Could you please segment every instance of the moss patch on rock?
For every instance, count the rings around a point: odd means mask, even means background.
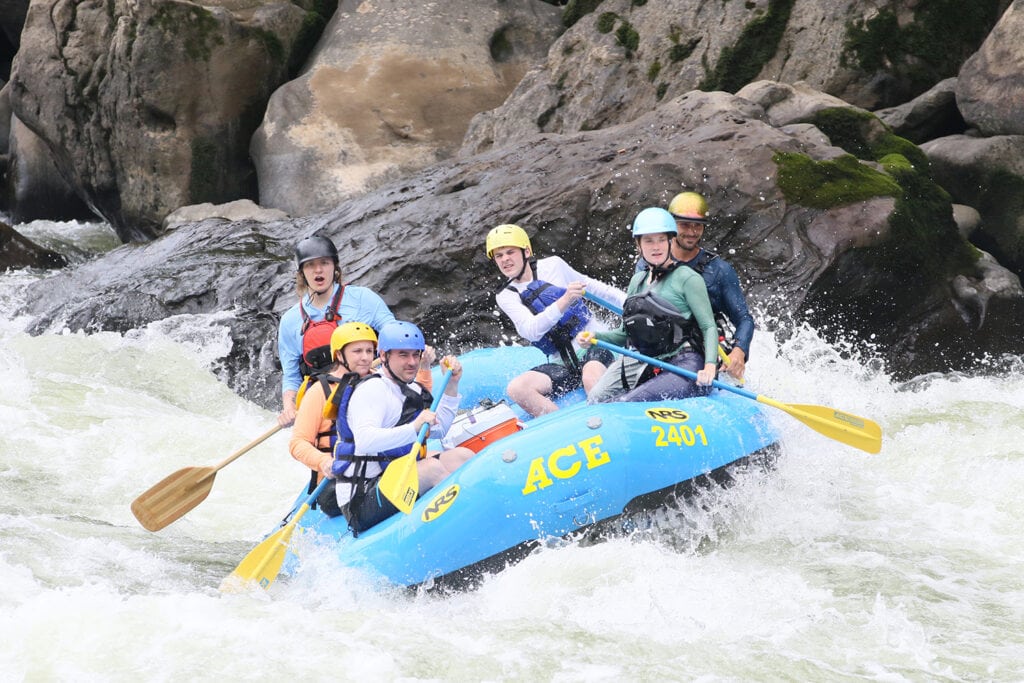
[[[861,159],[879,161],[885,156],[891,154],[900,154],[918,169],[925,170],[929,166],[926,155],[912,142],[895,134],[871,113],[845,107],[835,107],[821,110],[811,117],[810,122],[829,138],[832,144],[839,147]]]
[[[562,23],[567,28],[572,26],[584,16],[593,12],[600,5],[603,0],[569,0],[566,5],[562,13]]]
[[[911,89],[905,96],[916,96],[941,79],[956,75],[964,61],[975,52],[1000,17],[1000,0],[981,0],[966,3],[959,0],[931,0],[917,4],[912,20],[901,23],[892,9],[885,8],[870,18],[857,20],[847,25],[841,64],[845,66],[855,66],[868,73],[884,71],[906,81]]]
[[[823,210],[877,197],[890,196],[895,199],[895,208],[890,217],[891,237],[883,244],[862,250],[865,256],[899,272],[913,273],[915,278],[942,279],[967,269],[977,259],[977,252],[960,235],[952,217],[950,196],[921,169],[899,154],[888,154],[883,159],[884,172],[863,163],[851,154],[825,161],[816,161],[803,154],[778,152],[772,157],[778,167],[777,184],[788,202]]]
[[[899,184],[888,175],[863,164],[854,155],[844,155],[829,161],[816,161],[804,154],[785,152],[778,152],[772,157],[778,168],[777,183],[787,201],[812,208],[827,209],[881,196],[899,196],[902,190]]]
[[[754,80],[763,67],[775,54],[788,22],[794,0],[769,0],[767,11],[756,18],[745,26],[735,44],[722,50],[712,72],[707,74],[697,88],[705,91],[722,90],[733,93]]]

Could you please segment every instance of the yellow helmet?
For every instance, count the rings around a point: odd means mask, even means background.
[[[488,234],[486,240],[486,251],[488,259],[492,259],[495,250],[502,247],[512,246],[532,251],[531,243],[527,234],[522,228],[517,225],[511,224],[503,224],[495,227]]]
[[[377,336],[373,329],[364,323],[356,322],[348,322],[337,327],[333,332],[330,339],[330,351],[332,360],[336,358],[337,352],[341,350],[348,344],[357,341],[369,341],[377,345]]]
[[[692,222],[703,223],[707,223],[707,217],[708,207],[705,198],[701,195],[695,192],[683,192],[675,196],[669,204],[668,211],[677,219],[684,219]]]

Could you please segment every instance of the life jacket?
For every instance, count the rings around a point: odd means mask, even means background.
[[[622,317],[625,330],[632,345],[642,354],[655,357],[663,356],[672,352],[685,343],[689,343],[696,349],[703,349],[703,335],[692,315],[688,318],[682,315],[672,304],[648,289],[644,292],[627,297],[624,303]]]
[[[355,454],[354,435],[347,421],[347,415],[352,395],[356,387],[363,382],[382,378],[377,374],[371,374],[357,380],[338,392],[337,413],[335,424],[334,461],[332,468],[337,482],[349,484],[354,487],[352,501],[369,490],[369,479],[366,475],[366,467],[369,462],[385,463],[408,454],[412,451],[415,442],[385,450],[375,454]],[[433,398],[430,392],[421,385],[421,392],[415,392],[405,383],[398,383],[404,397],[403,407],[398,421],[392,426],[399,426],[413,422],[422,411],[433,403]],[[350,474],[345,474],[354,463],[356,469]]]
[[[577,373],[581,372],[578,359],[573,344],[576,334],[583,330],[591,318],[591,313],[582,300],[577,300],[565,310],[558,322],[543,336],[532,344],[548,355],[559,353],[566,367]],[[539,314],[565,294],[566,289],[544,281],[533,280],[521,292],[513,287],[507,287],[517,293],[524,305],[534,313]]]
[[[333,363],[330,352],[330,339],[333,332],[341,322],[341,317],[338,310],[343,296],[344,284],[341,284],[325,312],[323,320],[313,322],[301,302],[299,308],[303,320],[301,329],[302,339],[302,355],[300,359],[300,371],[303,376],[309,376],[325,372]]]
[[[340,398],[346,388],[360,378],[356,373],[347,373],[340,377],[325,373],[306,377],[296,396],[296,407],[298,408],[309,389],[314,386],[320,386],[324,393],[326,399],[322,414],[323,418],[332,421],[326,430],[318,432],[315,437],[314,446],[323,453],[333,453],[336,440],[335,422]],[[310,483],[307,493],[311,493],[317,487],[319,476],[319,470],[312,469]],[[329,442],[324,445],[325,438]]]

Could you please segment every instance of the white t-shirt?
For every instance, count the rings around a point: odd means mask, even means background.
[[[379,379],[369,379],[360,383],[353,392],[348,404],[347,421],[353,435],[355,454],[375,454],[386,450],[411,444],[417,440],[418,432],[412,422],[396,426],[401,416],[405,398],[398,384],[388,376],[381,374]],[[436,414],[438,424],[431,428],[429,435],[440,439],[448,430],[458,410],[460,396],[451,396],[444,394],[441,398]],[[339,484],[336,488],[339,507],[351,499],[353,487]],[[385,463],[366,462],[365,476],[370,479],[381,473]],[[356,465],[352,463],[344,474],[354,476]],[[414,391],[422,391],[418,384],[413,383],[408,386]]]
[[[535,342],[542,338],[550,329],[556,325],[563,315],[556,304],[552,303],[541,312],[536,314],[521,301],[520,295],[504,287],[496,296],[496,302],[501,309],[512,321],[519,335],[531,342]],[[626,296],[623,291],[580,273],[574,269],[558,256],[552,256],[537,260],[535,279],[560,287],[564,287],[573,282],[584,282],[587,290],[602,299],[621,308]],[[597,331],[605,328],[596,318],[592,318],[584,329]],[[509,285],[521,293],[530,283],[528,282],[513,282]]]

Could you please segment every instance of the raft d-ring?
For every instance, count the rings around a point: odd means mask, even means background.
[[[600,417],[596,416],[589,418],[586,424],[588,428],[593,429],[599,429],[603,423]]]
[[[514,450],[508,449],[503,452],[502,456],[502,460],[507,463],[513,463],[517,458],[517,454]]]

